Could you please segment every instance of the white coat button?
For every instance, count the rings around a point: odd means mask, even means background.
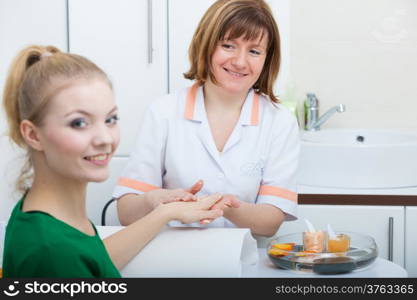
[[[222,173],[219,173],[217,177],[219,178],[217,179],[224,179],[225,177],[226,176]]]

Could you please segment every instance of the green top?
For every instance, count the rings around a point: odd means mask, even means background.
[[[38,211],[22,212],[23,198],[16,205],[9,220],[6,230],[3,263],[3,277],[65,277],[88,278],[92,277],[101,278],[105,277],[112,278],[121,277],[120,273],[114,266],[94,225],[95,235],[90,236],[80,231],[44,212]]]

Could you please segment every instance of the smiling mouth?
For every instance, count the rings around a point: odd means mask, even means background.
[[[104,161],[108,159],[109,158],[109,154],[101,154],[93,156],[88,156],[84,157],[85,160],[92,161]]]
[[[247,74],[241,73],[232,71],[226,68],[223,68],[224,70],[230,74],[235,77],[243,77],[249,75]]]

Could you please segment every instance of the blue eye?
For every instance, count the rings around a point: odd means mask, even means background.
[[[78,119],[74,119],[76,120],[71,121],[70,126],[73,128],[85,128],[87,125],[86,121],[84,119],[80,118]]]
[[[106,120],[106,124],[111,124],[109,125],[117,124],[117,123],[119,119],[118,115],[113,115],[113,116],[109,118]]]
[[[249,51],[251,52],[251,53],[255,55],[261,55],[261,52],[257,50],[253,49]]]

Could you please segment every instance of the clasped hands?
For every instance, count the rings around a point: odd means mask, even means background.
[[[198,201],[209,196],[205,196],[197,197],[196,195],[202,188],[204,183],[201,179],[193,185],[188,189],[158,189],[150,191],[145,194],[145,198],[150,205],[155,208],[159,205],[174,202],[191,202]],[[239,199],[236,196],[228,194],[223,194],[216,203],[209,208],[209,210],[214,210],[218,209],[223,211],[223,214],[227,209],[239,208],[241,203]],[[204,219],[199,221],[202,224],[206,224],[210,223],[214,219]]]

